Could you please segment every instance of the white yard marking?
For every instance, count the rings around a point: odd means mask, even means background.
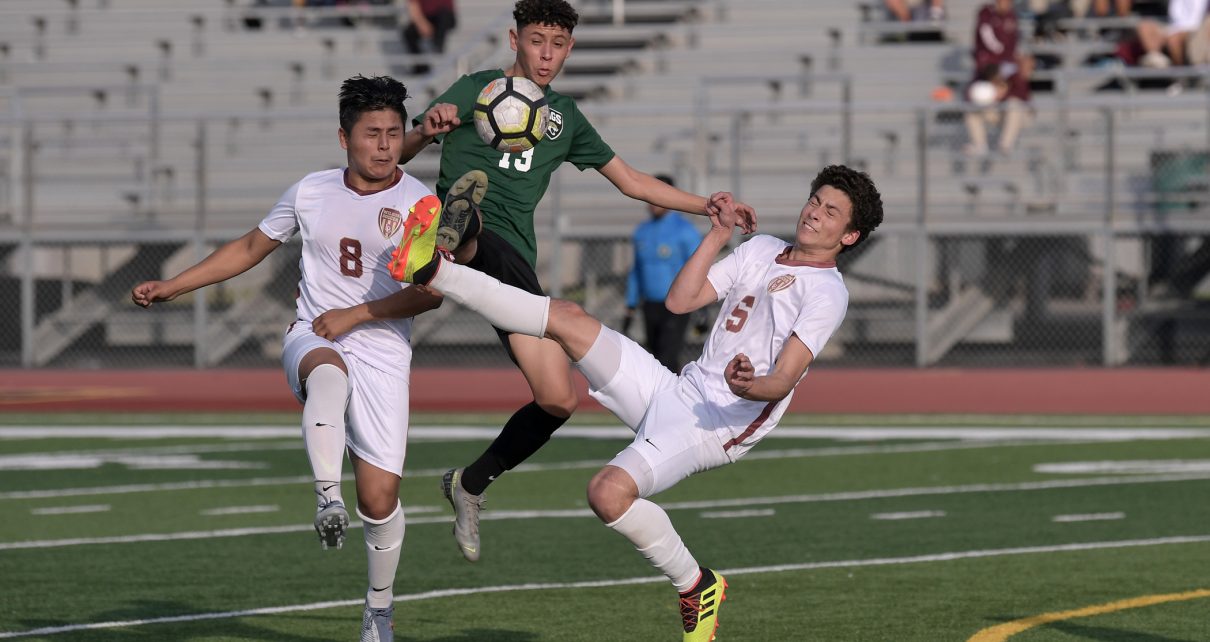
[[[1035,472],[1050,474],[1153,474],[1176,473],[1203,473],[1210,472],[1210,460],[1112,460],[1110,461],[1063,462],[1035,464],[1033,468]]]
[[[119,455],[115,456],[71,454],[61,455],[37,453],[33,454],[0,456],[0,471],[57,470],[95,469],[107,464],[123,465],[132,470],[179,470],[183,469],[204,470],[235,469],[264,469],[268,465],[261,462],[210,460],[204,460],[195,455]]]
[[[225,480],[207,480],[81,488],[0,492],[0,500],[13,499],[39,499],[80,496],[205,489],[307,484],[314,480],[309,476],[290,476],[286,477]],[[922,444],[906,444],[882,446],[859,446],[811,449],[772,450],[748,453],[744,459],[775,459],[872,454],[892,454],[995,447],[1007,445],[1002,443],[929,442]],[[599,469],[605,464],[602,459],[542,464],[520,464],[509,473],[523,473],[565,470]],[[443,476],[448,468],[434,469],[406,469],[403,474],[405,479]],[[343,481],[353,481],[352,474],[343,476]]]
[[[1112,512],[1110,513],[1076,514],[1057,515],[1052,518],[1052,521],[1061,523],[1095,521],[1105,521],[1120,520],[1125,518],[1125,512]]]
[[[712,519],[727,519],[738,518],[761,517],[766,517],[775,515],[775,509],[754,509],[750,510],[724,511],[711,511],[699,513],[701,518]]]
[[[718,570],[725,575],[730,576],[780,572],[932,563],[1022,555],[1101,550],[1210,542],[1210,535],[1106,541],[1057,545],[948,552],[905,557],[844,560],[723,569]],[[354,599],[165,617],[102,622],[49,627],[20,631],[0,632],[0,639],[51,635],[80,631],[234,618],[320,610],[334,608],[351,608],[363,605],[363,598]],[[646,576],[620,579],[558,583],[533,583],[437,590],[394,597],[395,602],[416,602],[449,597],[542,590],[590,589],[667,582],[663,576]]]
[[[1210,475],[1166,475],[1149,477],[1133,476],[1014,483],[978,484],[955,486],[905,488],[764,497],[754,497],[704,501],[672,502],[660,505],[666,510],[707,510],[728,507],[746,509],[759,505],[851,501],[889,498],[995,492],[1009,492],[1189,481],[1210,480]],[[0,542],[0,550],[56,548],[65,546],[204,539],[311,531],[313,527],[309,523],[282,526],[119,536],[9,542]],[[595,515],[587,508],[578,509],[542,510],[487,511],[480,515],[483,521],[548,518],[591,518]],[[408,525],[447,523],[452,519],[446,515],[408,519]],[[356,521],[350,528],[361,527]]]
[[[56,507],[35,508],[30,511],[32,515],[56,515],[107,512],[111,509],[110,505],[104,504],[87,505]]]
[[[276,512],[280,511],[280,507],[276,505],[254,505],[250,506],[237,506],[199,510],[199,514],[209,516],[242,515],[246,514],[265,513]]]
[[[874,520],[887,520],[891,521],[898,520],[905,520],[942,517],[946,516],[946,512],[939,510],[928,510],[926,511],[892,512],[871,514],[870,518]]]

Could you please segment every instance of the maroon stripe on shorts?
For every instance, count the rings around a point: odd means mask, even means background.
[[[733,438],[724,444],[724,451],[728,450],[733,446],[744,441],[762,425],[768,418],[777,402],[769,402],[755,420],[737,437]]]

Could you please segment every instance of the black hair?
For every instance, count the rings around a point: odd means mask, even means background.
[[[669,175],[665,174],[658,174],[653,177],[671,186],[675,187],[675,182],[673,178]]]
[[[842,246],[841,253],[850,250],[865,240],[883,220],[883,206],[881,197],[872,180],[866,173],[841,165],[830,165],[820,171],[811,184],[811,194],[814,195],[821,186],[828,185],[845,193],[853,206],[849,228],[860,232],[858,239],[852,245]]]
[[[515,5],[513,14],[518,34],[527,25],[533,24],[554,26],[566,29],[569,33],[573,31],[578,22],[579,15],[572,6],[564,0],[518,0]]]
[[[403,102],[409,97],[406,87],[397,80],[388,76],[366,77],[360,75],[347,79],[342,83],[339,95],[339,114],[340,126],[348,134],[362,115],[367,112],[389,109],[397,112],[406,125],[407,113]]]

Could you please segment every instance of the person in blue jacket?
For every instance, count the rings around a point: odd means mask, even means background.
[[[652,205],[647,205],[652,218],[640,224],[633,235],[634,259],[627,285],[626,298],[627,311],[623,321],[623,333],[627,331],[633,322],[635,312],[641,302],[647,348],[659,361],[673,372],[678,372],[683,364],[681,357],[690,315],[670,313],[665,306],[665,300],[670,286],[680,269],[696,249],[701,240],[701,234],[681,213]],[[672,177],[665,175],[656,175],[658,179],[675,187]]]

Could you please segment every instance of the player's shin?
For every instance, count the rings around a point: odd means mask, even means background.
[[[468,307],[484,317],[493,325],[507,331],[538,337],[545,336],[550,304],[549,297],[536,295],[500,282],[495,278],[473,269],[443,260],[436,274],[428,284],[461,305]]]
[[[376,520],[369,518],[358,509],[357,513],[364,523],[364,535],[367,552],[369,587],[367,593],[367,604],[372,608],[385,608],[391,605],[393,597],[393,584],[399,562],[405,530],[405,521],[401,505],[397,504],[396,508],[386,519]]]
[[[679,593],[691,589],[699,577],[699,566],[674,528],[665,511],[654,503],[639,497],[619,519],[605,525],[626,537],[645,558],[671,580]]]
[[[345,442],[345,413],[349,392],[347,375],[337,366],[330,364],[320,364],[313,369],[307,377],[305,384],[307,393],[302,415],[305,446],[313,471],[318,505],[323,506],[334,500],[341,500],[340,482]]]

